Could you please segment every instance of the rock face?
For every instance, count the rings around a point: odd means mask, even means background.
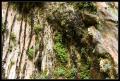
[[[92,79],[89,77],[94,77],[94,79],[104,79],[108,77],[111,79],[115,79],[118,74],[118,2],[94,2],[94,5],[97,9],[96,14],[93,14],[91,10],[91,12],[80,9],[81,8],[80,4],[86,8],[87,6],[94,7],[87,3],[87,5],[77,3],[73,2],[69,3],[65,2],[45,2],[43,7],[38,6],[36,7],[30,8],[34,10],[26,15],[21,13],[14,9],[15,6],[11,3],[6,2],[2,2],[2,45],[3,43],[2,52],[2,78],[5,79],[32,79],[30,78],[37,79],[61,79],[61,77],[65,77],[65,79],[73,78],[76,79],[76,77],[80,79]],[[55,46],[56,42],[55,33],[59,32],[62,37],[58,43],[59,48],[61,55],[56,53]],[[67,61],[65,64],[60,62],[58,59],[66,56],[63,54],[67,54]],[[56,68],[61,66],[67,68],[68,72],[62,69],[60,69],[57,74]],[[63,53],[64,51],[65,47],[68,53]],[[70,68],[78,69],[73,71]],[[79,7],[78,9],[75,7]],[[60,49],[64,47],[64,49]],[[90,75],[90,71],[92,75]],[[99,76],[96,75],[101,75]]]
[[[24,74],[26,77],[24,78],[29,78],[32,72],[33,69],[34,71],[34,66],[32,62],[28,60],[25,59],[29,59],[28,58],[26,54],[26,52],[29,40],[30,40],[29,35],[30,35],[29,30],[30,32],[30,27],[28,23],[27,24],[26,30],[25,30],[25,26],[26,22],[22,22],[22,27],[21,25],[21,21],[18,21],[17,18],[19,17],[19,13],[17,16],[16,14],[17,13],[10,8],[8,11],[7,24],[7,28],[9,33],[8,34],[8,38],[6,38],[6,40],[4,42],[3,51],[3,55],[2,57],[3,61],[6,61],[4,65],[5,73],[5,78],[12,79],[13,79],[17,78],[17,74],[16,70],[17,71],[16,69],[19,67],[20,70],[20,74],[18,74],[21,78]],[[10,41],[13,39],[10,39],[10,34],[13,33],[15,34],[15,39],[17,40],[13,42],[17,45],[11,47],[10,45],[11,45],[13,41]],[[2,17],[5,18],[5,13],[4,13],[6,10],[6,8],[3,8],[2,10],[3,14],[2,12]],[[23,68],[25,65],[26,63],[26,67],[25,74],[22,73],[21,75],[21,72],[23,72]],[[20,60],[21,54],[23,54],[22,57],[21,61],[21,67],[18,66],[20,66],[19,64]],[[34,45],[34,38],[33,36],[32,41],[30,46]],[[21,33],[20,40],[19,37],[20,27],[22,28]],[[4,7],[7,6],[7,3],[3,4],[5,3],[2,3]],[[26,37],[24,40],[24,37],[26,33]],[[20,44],[18,44],[18,41],[20,41]],[[9,52],[9,49],[11,49],[11,52]],[[13,21],[15,17],[15,21],[13,22]],[[12,27],[12,31],[10,30],[11,28]],[[12,25],[12,23],[13,24],[13,28]],[[24,42],[25,39],[25,44]],[[14,16],[16,15],[16,17]],[[25,34],[24,33],[25,31]]]
[[[109,5],[106,3],[104,3],[105,7],[100,5],[103,3],[99,4],[96,4],[100,7],[98,8],[100,13],[99,12],[99,17],[101,21],[100,24],[102,25],[97,27],[101,27],[102,30],[98,30],[94,27],[92,27],[88,28],[89,33],[90,33],[94,36],[92,37],[100,43],[98,44],[101,45],[103,50],[104,50],[108,53],[110,54],[114,61],[115,65],[118,65],[118,28],[115,22],[118,22],[118,13],[117,15],[115,11],[113,14],[112,10],[113,10],[117,11],[117,8],[113,8],[109,6],[111,5]],[[105,9],[106,5],[108,8],[110,7],[111,8],[111,10],[107,9]],[[101,47],[99,45],[98,49]],[[118,66],[115,67],[118,68]]]
[[[48,73],[47,73],[48,75],[51,71],[52,73],[52,71],[54,68],[53,69],[55,54],[54,56],[53,46],[54,46],[52,34],[52,30],[50,26],[46,23],[46,24],[44,28],[44,32],[43,41],[44,39],[43,43],[44,47],[42,53],[42,59],[41,70],[44,72],[46,69]]]

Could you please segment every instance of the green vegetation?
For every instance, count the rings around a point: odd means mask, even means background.
[[[80,78],[83,79],[90,79],[91,77],[90,73],[90,69],[89,65],[85,64],[82,64],[80,68]]]
[[[30,23],[27,27],[26,32],[28,30],[32,32],[27,32],[31,35],[30,36],[34,35],[35,36],[35,47],[28,48],[27,52],[25,53],[28,55],[28,59],[31,61],[33,60],[35,56],[39,56],[35,63],[35,69],[38,68],[38,70],[34,72],[33,73],[30,78],[33,79],[79,79],[77,78],[84,79],[92,79],[97,76],[99,77],[99,72],[100,66],[99,62],[100,62],[99,58],[108,58],[113,59],[108,56],[109,54],[104,53],[102,54],[97,53],[95,48],[96,44],[93,42],[92,35],[90,36],[88,33],[88,27],[93,26],[95,26],[97,30],[101,30],[100,31],[104,30],[103,27],[105,27],[105,21],[100,18],[99,17],[96,13],[97,13],[97,9],[93,2],[69,2],[71,3],[69,6],[65,3],[56,4],[55,2],[55,6],[53,3],[49,5],[49,7],[47,10],[47,5],[44,11],[45,12],[41,12],[42,9],[38,8],[34,8],[39,6],[43,3],[25,2],[26,3],[17,2],[10,2],[16,10],[19,15],[20,16],[16,18],[19,20],[22,20],[21,23],[23,25],[26,23]],[[49,36],[49,32],[44,32],[43,27],[46,26],[50,26],[50,31],[52,32],[51,36],[54,41],[54,49],[53,56],[55,53],[55,58],[51,58],[47,57],[47,61],[48,60],[50,59],[52,63],[47,62],[49,63],[45,66],[45,72],[43,72],[41,68],[44,65],[40,65],[44,63],[42,59],[43,55],[36,55],[43,52],[47,53],[46,50],[44,42],[44,37]],[[10,44],[7,52],[11,52],[15,50],[13,50],[14,45],[16,45],[16,36],[14,32],[13,34],[14,30],[10,35]],[[109,70],[112,73],[109,69],[110,69],[114,68],[112,64],[105,64],[104,67],[106,72],[104,73],[107,75],[109,74]],[[6,31],[4,23],[2,23],[2,33]],[[9,67],[11,68],[14,63],[14,62],[11,61]],[[52,69],[53,70],[49,69],[49,64],[53,66]],[[34,40],[30,39],[31,44]],[[44,21],[41,25],[40,22],[43,20]],[[53,36],[55,32],[56,34],[57,35]],[[23,34],[20,31],[20,35]],[[26,36],[26,39],[28,39],[28,36]],[[23,53],[17,53],[20,55]],[[111,78],[107,76],[106,78]],[[30,26],[30,29],[29,28],[28,26]],[[30,47],[29,44],[28,47]]]
[[[90,79],[91,77],[90,72],[90,68],[92,64],[92,59],[91,58],[93,57],[89,57],[91,56],[87,53],[89,53],[88,50],[90,49],[85,48],[81,48],[81,61],[80,74],[80,78],[83,79]]]
[[[22,13],[23,10],[23,12],[28,14],[33,7],[34,9],[35,4],[39,4],[40,3],[31,2],[33,3],[29,2],[23,2],[25,3],[19,2],[10,2],[13,6],[14,10],[16,10],[20,13]],[[27,10],[27,11],[26,12],[26,10]]]
[[[54,49],[57,54],[56,56],[57,56],[59,60],[63,63],[67,63],[68,56],[67,55],[67,51],[65,47],[62,42],[62,37],[60,33],[56,33],[58,34],[55,36],[55,44]]]
[[[19,13],[23,15],[23,16],[28,15],[34,12],[32,10],[36,9],[35,8],[35,7],[42,8],[44,7],[44,3],[42,2],[37,3],[39,2],[23,2],[25,3],[21,2],[9,2],[13,7],[13,9],[17,11]]]
[[[36,35],[38,35],[42,29],[42,26],[39,24],[35,24],[34,27],[34,31]]]
[[[80,78],[83,79],[91,79],[91,76],[90,69],[93,63],[93,55],[95,55],[95,49],[92,43],[91,35],[88,35],[88,33],[85,29],[83,34],[82,32],[83,38],[82,36],[81,43],[82,47],[80,48],[81,62],[80,60],[81,65],[80,69],[79,73],[80,71]]]
[[[27,52],[28,57],[31,61],[33,58],[34,53],[35,55],[35,50],[33,48],[29,48]]]
[[[96,14],[97,10],[97,9],[93,2],[77,2],[73,3],[75,9],[85,11],[87,11],[93,14]]]
[[[54,74],[54,78],[57,78],[55,79],[62,77],[64,79],[74,79],[76,77],[77,69],[75,68],[67,68],[63,66],[60,66],[56,68],[53,73]]]
[[[60,67],[56,68],[54,72],[54,76],[58,78],[58,77],[66,75],[65,74],[65,68],[63,67]]]
[[[29,77],[32,79],[48,79],[48,76],[46,71],[44,72],[33,72],[33,74]]]
[[[63,78],[64,79],[75,79],[77,71],[77,69],[75,68],[67,68],[63,66],[59,66],[55,68],[55,69],[52,73],[52,75],[49,75],[48,73],[48,76],[46,71],[44,72],[36,72],[38,73],[34,72],[31,76],[31,79],[48,79],[50,77],[53,79]]]
[[[35,36],[36,34],[35,38],[36,42],[35,43],[35,50],[39,50],[40,40],[40,32],[41,34],[42,26],[39,24],[35,24],[34,28]]]

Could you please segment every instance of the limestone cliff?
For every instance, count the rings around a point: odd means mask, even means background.
[[[118,79],[118,2],[2,2],[2,79]]]

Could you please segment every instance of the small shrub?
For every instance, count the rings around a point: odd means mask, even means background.
[[[62,35],[58,32],[57,34],[56,32],[55,41],[56,42],[62,42]]]
[[[53,73],[55,78],[64,77],[62,78],[74,79],[76,77],[77,69],[75,68],[67,68],[64,66],[59,66],[58,68],[57,66]]]
[[[65,68],[61,67],[57,69],[57,74],[60,76],[64,76],[65,74]]]
[[[90,79],[91,77],[90,72],[89,65],[83,65],[82,63],[82,66],[80,70],[80,75],[81,79]]]
[[[70,69],[66,68],[66,70],[65,77],[69,79],[74,79],[75,78],[77,73],[77,69],[75,68],[68,68]]]
[[[66,73],[65,68],[64,66],[58,66],[60,67],[56,67],[53,73],[54,74],[54,78],[57,78],[65,76]]]
[[[67,55],[67,51],[65,47],[62,43],[62,36],[58,33],[55,38],[55,42],[54,49],[57,55],[56,55],[58,58],[62,63],[66,63],[67,61],[68,56]]]
[[[57,55],[59,58],[58,58],[61,62],[65,63],[67,60],[67,56],[66,52],[67,52],[61,43],[56,43],[54,47],[55,51],[56,51]]]
[[[32,60],[33,58],[34,53],[35,55],[35,50],[33,48],[29,48],[27,54],[29,59]]]
[[[92,3],[94,2],[75,2],[77,3],[73,3],[75,9],[85,11],[92,12],[90,13],[96,14],[97,10],[96,6]]]
[[[30,77],[32,79],[48,79],[48,74],[47,76],[46,72],[36,72],[38,73],[34,72]]]
[[[40,24],[35,24],[34,29],[35,34],[38,35],[40,32],[42,28]]]

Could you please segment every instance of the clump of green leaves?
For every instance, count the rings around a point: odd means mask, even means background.
[[[65,68],[64,67],[60,67],[55,70],[55,74],[59,76],[64,76],[65,74]]]
[[[90,73],[89,65],[82,65],[82,66],[80,70],[80,78],[83,79],[90,79],[91,78]]]
[[[40,32],[42,28],[40,24],[35,24],[34,29],[35,34],[38,35]]]
[[[36,40],[35,45],[35,50],[39,50],[40,40],[40,33],[41,29],[40,25],[35,25],[34,29],[35,35],[36,33],[35,42]]]
[[[34,53],[35,55],[35,50],[33,48],[29,48],[27,52],[28,57],[31,61],[33,58]]]
[[[48,74],[47,76],[46,72],[36,72],[38,73],[34,72],[30,77],[32,79],[48,79]]]
[[[66,63],[67,61],[68,56],[67,55],[67,51],[65,47],[62,42],[62,37],[60,33],[56,33],[58,34],[55,36],[55,42],[54,49],[57,55],[56,55],[58,58],[62,63]]]
[[[75,68],[68,68],[70,69],[66,68],[66,70],[65,77],[69,79],[74,79],[75,78],[77,73],[77,69]]]
[[[67,68],[63,66],[60,66],[56,68],[53,73],[55,78],[64,77],[62,78],[74,79],[76,77],[77,69],[75,68]]]
[[[82,58],[81,61],[80,74],[80,78],[83,79],[90,79],[91,77],[90,72],[90,68],[92,64],[92,60],[90,56],[91,55],[87,53],[90,53],[87,51],[91,49],[89,48],[83,48],[85,47],[81,48],[81,55],[82,53],[81,58]]]
[[[97,9],[93,2],[77,2],[73,3],[75,9],[79,10],[86,11],[93,13],[93,14],[97,12]]]
[[[59,66],[55,68],[51,75],[48,74],[47,76],[47,71],[43,72],[34,72],[31,76],[30,78],[33,79],[48,79],[49,77],[49,76],[53,79],[57,79],[61,77],[61,78],[65,79],[69,78],[67,79],[75,79],[77,71],[77,69],[75,68],[67,68],[64,66]]]

